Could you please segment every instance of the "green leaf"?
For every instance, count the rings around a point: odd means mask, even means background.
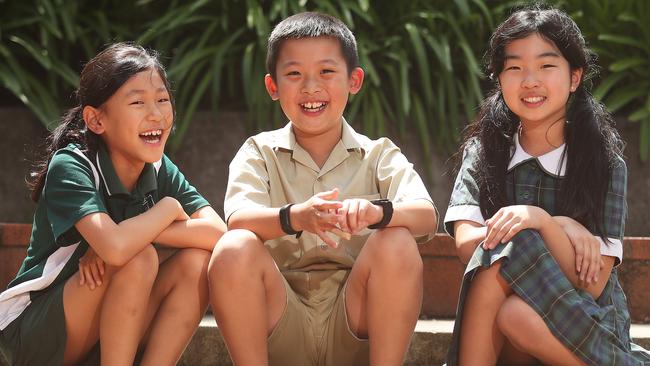
[[[630,102],[639,97],[647,95],[647,90],[640,89],[634,85],[632,85],[614,92],[607,98],[605,103],[612,114],[614,113],[626,105]]]
[[[619,72],[624,71],[631,68],[644,65],[647,67],[650,62],[647,58],[634,57],[624,58],[609,65],[609,70],[613,72]]]

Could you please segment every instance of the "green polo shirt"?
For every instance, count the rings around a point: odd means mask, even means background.
[[[188,215],[209,204],[185,178],[176,166],[165,156],[155,164],[146,164],[132,192],[128,192],[120,182],[105,147],[101,146],[95,156],[89,158],[75,145],[71,144],[54,155],[49,165],[45,185],[34,216],[32,233],[27,255],[14,280],[8,285],[8,289],[0,295],[0,330],[18,316],[35,296],[63,282],[77,272],[79,258],[86,252],[88,245],[75,228],[74,224],[89,213],[105,212],[117,223],[145,212],[163,197],[170,196],[178,200]]]

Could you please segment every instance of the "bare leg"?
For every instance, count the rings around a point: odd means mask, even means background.
[[[472,281],[465,300],[462,318],[460,338],[459,365],[492,365],[496,364],[504,342],[504,337],[498,328],[496,322],[496,316],[507,297],[512,292],[499,273],[501,262],[497,262],[488,268],[479,270]]]
[[[70,278],[65,285],[63,299],[66,320],[67,340],[64,356],[64,364],[74,364],[84,357],[97,340],[101,339],[101,365],[123,365],[132,364],[142,332],[150,290],[156,277],[158,268],[158,260],[156,252],[152,246],[148,246],[126,264],[119,268],[107,266],[104,284],[93,291],[78,285],[78,274]]]
[[[543,320],[530,306],[517,295],[511,295],[506,300],[502,306],[497,316],[498,327],[513,345],[516,348],[523,352],[531,355],[548,365],[565,365],[569,366],[578,365],[584,365],[579,358],[568,349],[556,338],[553,335]]]
[[[211,253],[201,249],[188,248],[180,250],[162,264],[152,290],[148,306],[146,323],[148,327],[147,333],[142,342],[145,346],[145,351],[140,365],[173,365],[177,363],[184,350],[198,326],[208,304],[207,268]]]
[[[212,255],[208,271],[210,290],[210,299],[215,317],[235,365],[268,365],[268,351],[267,338],[280,320],[287,300],[285,287],[282,276],[267,249],[255,234],[246,230],[233,230],[225,233],[218,243]]]
[[[408,230],[404,228],[386,228],[377,231],[371,235],[358,256],[348,279],[346,290],[346,310],[351,329],[360,338],[368,338],[370,343],[370,364],[375,365],[402,365],[420,311],[422,299],[422,261],[415,242]]]

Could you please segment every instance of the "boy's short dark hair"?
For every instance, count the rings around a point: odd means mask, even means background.
[[[330,37],[335,38],[339,42],[349,73],[355,68],[359,66],[356,42],[355,37],[347,26],[343,22],[336,18],[326,14],[315,12],[302,12],[289,17],[277,24],[271,33],[268,40],[266,65],[269,73],[274,80],[276,80],[276,71],[277,61],[282,44],[285,40],[321,37]]]

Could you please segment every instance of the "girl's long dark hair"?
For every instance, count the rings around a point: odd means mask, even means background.
[[[489,49],[486,54],[488,72],[495,85],[494,89],[481,105],[476,118],[466,129],[460,153],[470,144],[477,142],[481,165],[477,167],[479,176],[480,206],[483,217],[490,218],[501,208],[507,205],[505,176],[511,155],[512,140],[519,126],[519,119],[508,107],[498,86],[498,75],[503,71],[506,45],[510,42],[536,33],[556,46],[568,62],[572,70],[583,68],[582,82],[568,99],[565,132],[567,166],[557,199],[557,212],[561,215],[572,217],[588,228],[594,229],[604,240],[606,236],[602,214],[612,167],[617,157],[622,155],[623,144],[617,132],[613,127],[613,120],[603,105],[595,101],[591,94],[592,79],[597,72],[595,64],[596,58],[588,49],[579,28],[568,15],[558,9],[543,9],[537,6],[516,11],[496,29],[490,40]]]
[[[173,109],[174,102],[164,68],[160,62],[157,55],[154,51],[148,51],[137,45],[126,43],[116,43],[106,48],[88,62],[81,71],[79,87],[75,93],[78,104],[64,114],[60,123],[47,138],[46,150],[42,159],[36,163],[28,183],[33,201],[37,202],[43,188],[50,161],[55,152],[71,143],[77,144],[89,155],[93,155],[96,151],[101,138],[87,129],[83,117],[83,109],[87,106],[99,108],[127,81],[137,73],[148,70],[156,70],[161,77],[169,93]]]

